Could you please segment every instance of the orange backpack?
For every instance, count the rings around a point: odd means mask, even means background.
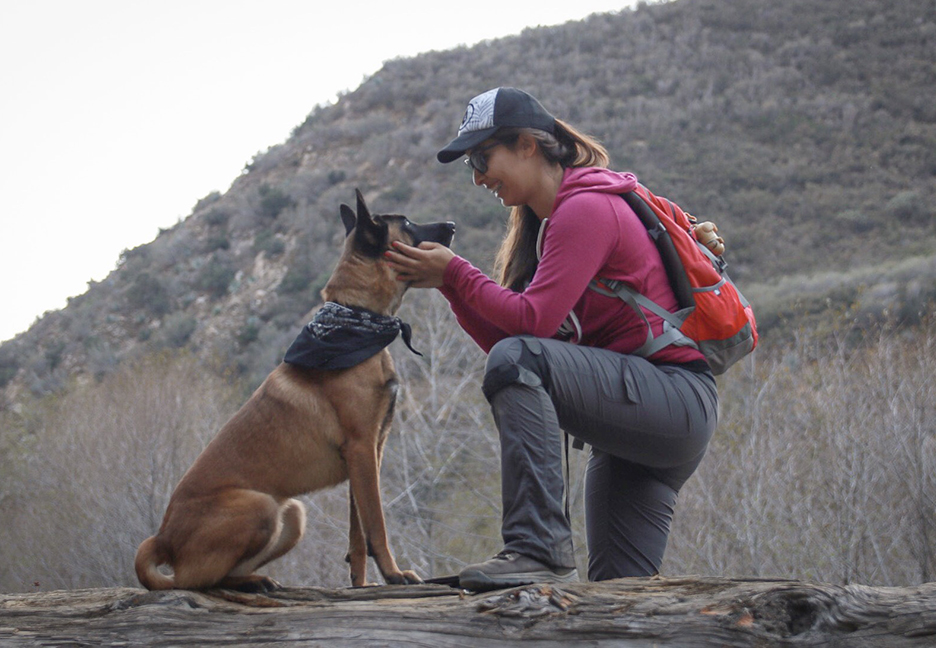
[[[753,309],[725,272],[727,265],[723,257],[715,255],[696,238],[693,228],[696,219],[682,210],[678,205],[653,194],[640,184],[637,189],[622,195],[647,229],[660,253],[678,303],[678,310],[673,314],[622,282],[597,278],[588,287],[602,294],[621,298],[632,307],[647,325],[647,340],[634,354],[648,357],[670,344],[691,346],[700,350],[716,375],[724,373],[730,366],[754,350],[758,337]],[[654,337],[643,308],[664,319],[664,329],[661,335]]]

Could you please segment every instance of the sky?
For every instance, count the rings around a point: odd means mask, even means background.
[[[152,241],[159,232],[189,215],[197,200],[214,191],[225,192],[254,154],[285,141],[316,105],[334,102],[340,92],[353,90],[389,60],[520,33],[524,28],[557,24],[632,6],[636,0],[476,0],[469,5],[438,0],[367,1],[273,0],[0,0],[0,342],[25,330],[44,312],[65,307],[68,297],[85,293],[89,280],[99,281],[114,269],[121,251]]]

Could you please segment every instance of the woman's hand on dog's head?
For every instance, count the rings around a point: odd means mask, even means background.
[[[444,284],[444,274],[447,267],[455,255],[450,249],[438,243],[424,242],[417,247],[410,246],[396,240],[392,245],[392,249],[387,251],[384,256],[389,265],[397,274],[397,280],[409,282],[413,288],[438,288]]]

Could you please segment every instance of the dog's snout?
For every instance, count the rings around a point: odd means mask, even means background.
[[[447,247],[451,244],[455,231],[455,223],[450,221],[419,225],[410,223],[410,232],[413,237],[415,246],[422,242],[433,242],[441,244]]]
[[[447,247],[449,247],[454,237],[456,227],[455,223],[451,221],[448,221],[442,224],[446,230],[445,239],[439,242]]]

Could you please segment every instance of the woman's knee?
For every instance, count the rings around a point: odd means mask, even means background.
[[[543,353],[543,347],[537,338],[530,336],[504,338],[493,346],[488,356],[482,390],[488,402],[500,391],[509,385],[520,384],[536,387],[542,386],[548,389],[549,381],[549,368]]]

